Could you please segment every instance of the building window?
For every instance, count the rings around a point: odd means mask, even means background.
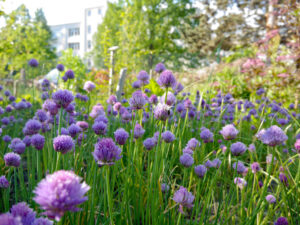
[[[91,10],[88,10],[88,16],[91,16]]]
[[[98,14],[101,15],[101,9],[99,7],[98,12]]]
[[[88,45],[88,49],[91,49],[92,45],[92,44],[90,40],[88,40],[88,44],[86,45]]]
[[[68,43],[68,48],[70,48],[74,50],[79,50],[80,48],[80,43]]]
[[[68,33],[69,37],[73,36],[77,36],[80,35],[80,28],[70,28],[68,31]]]
[[[91,27],[92,26],[88,25],[88,31],[89,35],[91,32]]]

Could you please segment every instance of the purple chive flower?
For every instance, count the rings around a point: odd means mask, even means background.
[[[61,135],[70,135],[69,131],[67,131],[69,130],[63,127],[61,129]],[[59,130],[57,130],[57,135],[59,132]]]
[[[95,149],[93,153],[94,158],[98,164],[99,167],[106,165],[112,165],[122,157],[121,154],[122,150],[117,146],[111,138],[104,138],[100,140],[95,144]]]
[[[105,135],[107,130],[107,124],[101,121],[97,122],[95,122],[92,127],[92,128],[97,135]]]
[[[214,168],[219,168],[221,164],[222,163],[220,159],[217,158],[213,160],[212,163]]]
[[[11,153],[6,153],[4,156],[5,165],[8,166],[19,167],[20,165],[21,159],[20,155],[16,154],[17,153],[9,152]]]
[[[273,125],[265,131],[261,137],[261,141],[265,144],[273,147],[277,145],[279,145],[286,141],[288,138],[286,134],[285,134],[281,128],[275,125]]]
[[[74,141],[73,141],[72,137],[71,137],[67,135],[60,135],[53,139],[53,147],[55,151],[60,152],[63,154],[65,154],[73,149],[74,145]]]
[[[57,105],[62,107],[65,108],[74,100],[74,96],[73,96],[72,92],[71,92],[67,90],[60,90],[56,91],[56,92],[52,94],[52,98]]]
[[[294,145],[295,149],[299,152],[297,153],[300,153],[300,139],[297,139]]]
[[[272,195],[270,194],[266,196],[266,201],[272,204],[274,204],[276,202],[276,198]]]
[[[37,218],[33,223],[32,225],[53,225],[53,221],[47,220],[49,219],[45,218],[40,217],[42,218]]]
[[[9,100],[10,102],[14,102],[16,100],[15,96],[11,96],[13,95],[9,96]]]
[[[24,153],[25,151],[26,146],[21,139],[17,138],[14,138],[11,142],[11,143],[8,147],[14,151],[12,152],[14,152],[20,155]]]
[[[37,112],[35,114],[36,118],[41,122],[43,123],[43,122],[47,121],[48,117],[46,112],[45,111],[40,109],[41,110],[37,110]]]
[[[161,185],[161,189],[162,193],[164,193],[168,192],[170,188],[169,185],[165,184],[167,183],[162,183]]]
[[[155,67],[155,71],[158,73],[160,73],[164,71],[166,69],[163,63],[158,63]]]
[[[142,82],[140,80],[136,80],[138,81],[134,81],[132,84],[132,86],[134,89],[138,89],[141,88],[142,84]]]
[[[23,130],[23,133],[26,135],[32,135],[38,133],[42,127],[42,125],[38,120],[34,120],[32,119],[27,121]]]
[[[86,82],[85,83],[83,89],[87,91],[87,92],[91,92],[94,88],[95,89],[96,86],[95,85],[92,81],[88,81]]]
[[[238,172],[236,173],[242,174],[247,171],[247,169],[242,162],[239,161],[236,163],[237,162],[233,163],[232,168]]]
[[[9,90],[5,90],[4,93],[5,96],[9,97],[11,94]]]
[[[122,106],[122,103],[118,102],[117,102],[113,105],[113,109],[118,112],[119,112]]]
[[[242,189],[247,186],[247,183],[245,179],[239,177],[235,177],[237,178],[234,178],[234,183],[241,189]]]
[[[138,123],[135,125],[134,132],[134,138],[137,139],[143,136],[145,132],[145,128],[144,130],[143,127],[139,124]]]
[[[183,154],[186,154],[184,153],[189,154],[192,156],[193,156],[194,152],[194,150],[188,147],[185,147],[183,150]]]
[[[2,176],[0,176],[0,188],[4,188],[4,189],[8,188],[10,184],[9,183],[9,182],[4,175]]]
[[[143,141],[143,144],[146,150],[151,150],[155,147],[156,143],[156,140],[153,136],[152,138],[148,138]]]
[[[154,94],[152,94],[149,99],[149,102],[152,104],[157,104],[158,103],[158,99],[156,95]]]
[[[168,92],[167,97],[166,99],[166,94],[165,92],[161,98],[160,97],[160,101],[163,105],[164,103],[167,104],[169,106],[170,106],[174,105],[176,101],[176,97],[175,96],[172,92]]]
[[[2,138],[4,142],[8,143],[11,142],[11,137],[8,135],[4,135],[6,136],[2,136],[4,137]]]
[[[82,130],[79,126],[75,124],[71,124],[68,128],[68,129],[70,136],[74,138],[75,137],[81,132],[82,132]]]
[[[76,206],[84,202],[88,199],[85,195],[90,188],[85,182],[81,183],[82,178],[78,176],[72,171],[67,171],[61,170],[46,176],[46,178],[42,180],[34,191],[35,195],[34,200],[36,203],[40,205],[43,210],[47,210],[43,214],[48,216],[50,219],[54,219],[59,221],[62,216],[68,211],[75,212],[81,210]]]
[[[284,217],[279,217],[275,223],[273,224],[276,225],[288,225],[289,224],[287,219]]]
[[[194,161],[193,157],[189,154],[185,153],[184,154],[180,156],[180,163],[185,167],[189,167],[193,165]]]
[[[170,143],[174,141],[176,139],[174,134],[173,133],[169,131],[166,131],[162,133],[162,138],[166,143]]]
[[[10,211],[11,211],[11,214],[15,217],[20,217],[23,225],[31,225],[34,221],[36,217],[36,213],[24,202],[20,202],[20,203],[13,205]]]
[[[231,140],[235,139],[237,135],[240,132],[231,124],[224,126],[220,132],[224,139],[227,140]]]
[[[80,121],[76,122],[76,125],[80,127],[83,131],[88,129],[89,125],[86,121]]]
[[[244,153],[247,149],[247,147],[245,146],[246,145],[240,142],[235,142],[237,143],[232,144],[230,148],[232,153],[234,156],[238,156],[244,154]]]
[[[38,67],[39,64],[37,60],[33,58],[29,60],[28,65],[34,68],[37,67]]]
[[[176,86],[175,91],[177,94],[183,90],[184,88],[184,87],[179,81]]]
[[[207,168],[203,165],[199,165],[195,167],[194,170],[195,173],[199,178],[203,178],[207,171]]]
[[[129,136],[128,132],[124,129],[122,128],[117,129],[114,133],[115,141],[120,145],[124,145],[126,142]]]
[[[58,112],[58,107],[56,103],[52,100],[51,99],[47,99],[44,103],[43,105],[43,109],[48,112],[52,115],[56,115]]]
[[[177,190],[174,194],[173,200],[180,205],[179,211],[182,213],[183,213],[183,207],[191,208],[193,207],[193,203],[195,198],[194,195],[185,188],[181,186],[180,186],[179,190]]]
[[[254,144],[250,144],[248,148],[249,151],[253,153],[254,152],[256,151],[256,148]]]
[[[213,134],[209,129],[205,128],[203,128],[200,134],[200,137],[204,142],[205,143],[213,142]]]
[[[56,69],[60,71],[61,72],[65,70],[63,69],[65,69],[63,64],[57,64],[56,68],[58,68]]]
[[[111,95],[111,97],[110,95],[107,101],[107,103],[112,105],[116,103],[117,101],[117,97],[115,95]]]
[[[158,103],[154,110],[154,117],[159,120],[165,121],[166,119],[170,117],[171,111],[169,106],[165,104]]]
[[[189,148],[193,150],[195,150],[197,146],[200,146],[200,142],[195,138],[193,138],[189,140],[187,144],[187,148]]]
[[[64,76],[68,78],[69,79],[74,79],[75,76],[73,70],[70,69],[66,71]]]
[[[63,77],[62,75],[62,79],[65,83],[68,79],[68,77],[64,75]]]
[[[145,99],[143,94],[142,91],[139,90],[135,91],[132,95],[132,96],[129,100],[130,105],[133,109],[138,110],[143,108],[143,107],[146,103],[146,99]]]
[[[0,225],[23,225],[21,221],[21,218],[20,217],[16,217],[9,213],[4,213],[6,214],[0,214]]]
[[[142,85],[146,85],[149,84],[149,76],[147,72],[143,70],[141,71],[140,71],[137,77],[138,80],[141,81]]]
[[[9,125],[10,121],[8,117],[3,117],[1,120],[2,124],[5,125]]]
[[[170,70],[164,70],[161,74],[157,81],[158,84],[162,87],[167,88],[172,87],[174,89],[176,88],[176,84],[177,84],[176,80],[173,74]]]
[[[252,171],[254,174],[261,170],[260,166],[258,162],[255,162],[251,164],[251,167]]]
[[[31,145],[37,149],[38,150],[42,150],[44,146],[45,142],[45,138],[44,136],[39,134],[36,134],[32,136],[31,139]]]
[[[288,186],[288,181],[287,177],[284,173],[280,172],[279,175],[279,179],[284,185]]]

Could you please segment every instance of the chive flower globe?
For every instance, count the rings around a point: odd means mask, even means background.
[[[168,184],[164,183],[161,184],[161,189],[162,193],[164,193],[168,192],[170,188]]]
[[[65,154],[73,149],[74,145],[74,141],[73,141],[72,137],[71,137],[67,135],[60,135],[53,139],[53,147],[55,151],[60,152],[63,154]]]
[[[59,90],[57,91],[52,94],[52,98],[55,103],[59,106],[65,108],[74,100],[74,96],[73,96],[72,92],[71,92],[67,90]]]
[[[102,138],[95,144],[95,148],[93,153],[94,158],[100,168],[101,167],[107,165],[109,165],[110,166],[115,164],[115,161],[117,161],[122,158],[121,154],[122,150],[117,146],[111,138]]]
[[[166,69],[163,63],[158,63],[155,67],[155,71],[158,73],[160,73],[164,71]]]
[[[165,121],[170,117],[171,113],[170,107],[168,105],[164,104],[158,103],[154,110],[154,117],[159,120],[164,121]]]
[[[31,145],[37,149],[38,150],[42,150],[44,146],[45,142],[45,138],[44,136],[39,134],[36,134],[32,136],[31,139]]]
[[[273,224],[276,225],[288,225],[289,224],[287,219],[284,217],[279,217],[275,223]]]
[[[36,111],[35,116],[38,120],[42,123],[48,120],[48,118],[47,114],[44,110],[40,109]]]
[[[114,133],[115,141],[120,145],[124,145],[129,137],[129,136],[128,132],[124,129],[122,128],[117,129]]]
[[[203,128],[200,134],[200,137],[204,142],[205,143],[213,142],[213,134],[209,129],[205,128]]]
[[[75,137],[81,132],[82,132],[82,130],[79,126],[75,124],[71,124],[68,128],[68,129],[70,136],[74,138]]]
[[[201,165],[199,165],[195,167],[194,166],[194,171],[196,175],[200,178],[203,178],[205,175],[207,171],[207,168],[203,165],[199,164]]]
[[[266,196],[266,201],[272,204],[274,204],[276,202],[276,198],[272,195],[270,194]]]
[[[273,125],[264,132],[261,137],[261,140],[263,143],[272,147],[279,145],[286,141],[288,138],[287,136],[281,128],[275,125]]]
[[[20,166],[21,159],[20,155],[16,154],[17,153],[9,152],[11,153],[6,153],[4,156],[5,165],[7,166],[18,167]]]
[[[9,213],[4,213],[6,214],[0,214],[0,225],[23,225],[21,221],[21,218],[20,217],[16,217]]]
[[[164,103],[167,104],[169,106],[170,106],[174,105],[176,101],[176,97],[175,96],[172,92],[168,92],[167,94],[167,98],[166,95],[166,93],[165,93],[160,97],[160,101],[163,105]]]
[[[47,99],[43,104],[42,108],[47,112],[49,112],[52,116],[57,114],[58,112],[58,107],[56,103],[51,99]]]
[[[4,189],[8,188],[10,184],[9,183],[9,182],[3,174],[1,177],[0,175],[0,188],[4,188]]]
[[[28,64],[30,67],[34,67],[32,68],[38,67],[39,64],[37,60],[33,58],[29,60]]]
[[[65,69],[63,64],[57,64],[56,69],[60,71],[61,72],[65,71],[63,70]]]
[[[30,225],[35,221],[36,217],[36,213],[24,202],[20,202],[12,206],[10,212],[11,210],[11,214],[15,217],[20,217],[23,225]]]
[[[236,163],[237,162],[233,163],[232,168],[238,172],[236,173],[243,174],[247,169],[243,163],[239,161]]]
[[[85,182],[81,183],[82,179],[78,176],[72,171],[60,170],[48,175],[39,183],[34,191],[35,195],[33,199],[46,212],[42,213],[50,218],[59,221],[66,211],[76,212],[81,209],[76,206],[86,201],[89,198],[85,196],[86,193],[90,188]]]
[[[224,126],[220,132],[220,133],[226,141],[227,140],[231,140],[235,139],[237,135],[240,132],[231,124]]]
[[[143,84],[141,85],[145,85],[149,84],[149,75],[146,71],[142,70],[143,71],[140,71],[137,77],[137,79]]]
[[[143,141],[143,146],[144,146],[147,151],[148,149],[148,151],[153,149],[155,147],[156,143],[156,139],[152,137],[153,138],[148,138]]]
[[[245,179],[238,177],[237,176],[234,180],[234,183],[241,189],[242,189],[247,186],[247,183]]]
[[[95,89],[96,86],[95,85],[92,81],[88,81],[86,82],[85,83],[83,89],[87,91],[87,92],[91,92],[94,88]]]
[[[258,162],[255,162],[251,164],[251,167],[252,171],[254,174],[261,170],[261,168]]]
[[[92,127],[93,131],[96,133],[94,134],[101,135],[105,135],[107,131],[107,124],[101,121],[97,122],[95,122]]]
[[[18,138],[14,138],[11,142],[11,143],[8,147],[14,151],[12,152],[14,152],[20,155],[24,153],[25,152],[26,146],[25,144],[22,140]]]
[[[145,132],[145,128],[144,130],[143,127],[139,124],[137,123],[134,128],[134,138],[137,139],[143,136]]]
[[[33,135],[38,133],[42,127],[42,124],[37,120],[32,119],[27,121],[23,130],[23,133],[26,135]]]
[[[182,186],[180,186],[179,190],[178,190],[174,193],[173,200],[180,205],[179,210],[182,214],[183,212],[183,207],[191,208],[193,207],[193,203],[195,198],[195,196],[185,188]]]
[[[163,140],[167,143],[171,143],[176,139],[174,134],[173,133],[169,131],[166,131],[162,133],[162,140]]]
[[[185,167],[189,167],[193,165],[194,161],[193,157],[189,154],[185,153],[184,154],[180,156],[180,163]]]
[[[149,99],[149,101],[150,103],[155,105],[156,104],[158,103],[158,99],[156,95],[154,94],[152,94]]]
[[[129,103],[132,108],[136,110],[142,109],[143,107],[146,103],[146,99],[145,99],[143,94],[142,91],[138,90],[133,93],[131,98],[129,99]]]
[[[239,156],[244,154],[244,153],[247,149],[246,145],[240,142],[235,142],[237,143],[233,143],[230,148],[233,155],[235,156]]]
[[[297,153],[300,153],[300,139],[297,139],[294,145],[295,149],[299,152]]]
[[[193,138],[189,140],[187,144],[187,148],[194,150],[198,147],[196,146],[200,146],[200,142],[195,138]]]
[[[74,79],[75,76],[73,70],[70,69],[66,71],[64,76],[65,76],[69,79]]]
[[[177,84],[176,80],[173,74],[170,70],[164,70],[160,75],[160,76],[157,81],[157,82],[160,86],[164,88],[168,88],[170,87],[174,89],[176,88],[176,84]]]
[[[46,218],[40,217],[42,218],[38,218],[34,221],[32,225],[53,225],[53,221],[50,220]]]

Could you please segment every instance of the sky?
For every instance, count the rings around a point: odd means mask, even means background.
[[[100,6],[105,5],[107,0],[5,0],[5,2],[0,2],[0,7],[5,13],[9,13],[14,10],[23,3],[28,8],[31,16],[33,16],[36,9],[41,8],[43,9],[45,15],[49,25],[54,25],[66,23],[79,22],[81,17],[83,13],[83,9],[86,8]],[[3,21],[0,21],[0,25],[3,23]]]

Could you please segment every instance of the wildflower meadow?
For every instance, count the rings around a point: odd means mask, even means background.
[[[194,99],[170,71],[161,62],[155,69],[158,76],[157,83],[163,92],[161,96],[154,95],[147,87],[150,78],[146,71],[141,71],[134,82],[140,84],[127,100],[123,95],[120,100],[114,95],[109,96],[105,104],[91,104],[91,96],[99,91],[91,80],[81,85],[87,95],[75,93],[67,89],[51,88],[49,80],[44,79],[41,84],[41,104],[18,98],[1,86],[1,155],[0,159],[1,169],[0,185],[1,197],[0,210],[5,213],[0,215],[0,225],[21,224],[26,225],[49,224],[205,224],[291,224],[296,225],[300,223],[299,214],[300,209],[299,196],[300,166],[299,162],[300,142],[299,105],[291,104],[287,106],[266,97],[266,90],[262,87],[257,90],[255,101],[236,99],[229,93],[197,92]],[[62,78],[68,85],[72,84],[74,76],[73,70],[65,70],[63,64],[56,67],[64,74]],[[32,70],[38,66],[38,62],[33,59],[28,62]]]

